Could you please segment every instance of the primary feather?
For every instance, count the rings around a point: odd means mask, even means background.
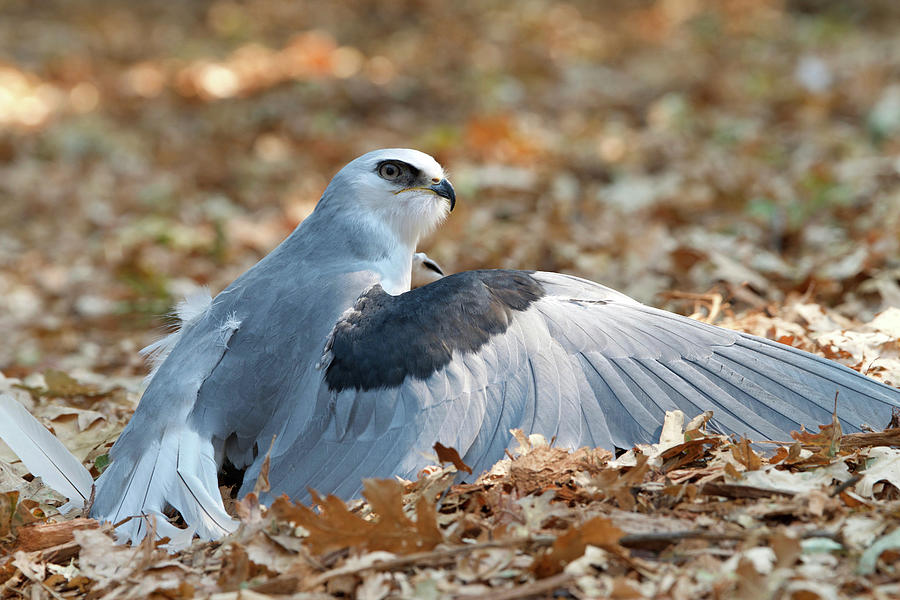
[[[94,482],[89,471],[70,453],[66,447],[9,394],[0,394],[0,438],[12,449],[33,475],[42,479],[44,483],[69,499],[69,503],[60,508],[61,512],[67,512],[74,508],[83,508],[91,497]]]
[[[274,448],[269,480],[274,494],[286,493],[295,498],[308,499],[307,486],[351,498],[361,491],[361,477],[415,477],[434,441],[456,448],[476,473],[492,467],[510,443],[509,428],[542,434],[562,447],[599,446],[611,448],[658,441],[666,411],[679,409],[691,416],[713,410],[712,426],[720,431],[761,439],[789,441],[791,430],[829,422],[837,393],[837,415],[847,432],[887,426],[894,408],[900,406],[900,392],[833,362],[771,341],[709,325],[646,306],[601,285],[565,275],[502,270],[463,272],[395,297],[375,286],[365,292],[332,329],[321,366],[324,373],[307,427],[288,430]]]

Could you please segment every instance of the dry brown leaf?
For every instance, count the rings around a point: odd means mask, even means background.
[[[781,531],[772,538],[770,543],[776,557],[775,568],[792,568],[802,553],[802,547],[800,541],[793,537],[786,535]]]
[[[322,498],[313,491],[313,503],[321,506],[321,513],[317,513],[308,507],[290,502],[284,497],[277,499],[271,509],[278,519],[294,522],[309,531],[306,543],[314,554],[321,554],[334,550],[351,547],[372,551],[380,550],[401,554],[407,554],[433,548],[444,539],[438,526],[434,499],[420,497],[416,504],[416,522],[411,521],[404,512],[402,500],[403,484],[394,480],[381,480],[369,479],[364,481],[364,493],[378,519],[369,521],[351,512],[341,500],[332,495]]]
[[[224,555],[222,565],[219,571],[217,581],[218,587],[224,591],[230,591],[240,589],[246,581],[250,580],[251,572],[251,563],[246,550],[239,544],[230,544]]]
[[[455,448],[443,446],[440,442],[436,442],[433,447],[436,453],[438,458],[441,463],[452,463],[459,471],[463,471],[472,474],[472,469],[464,463],[458,452]]]
[[[242,498],[231,503],[232,510],[240,519],[245,530],[255,531],[262,527],[266,522],[263,517],[262,508],[255,492],[250,492]]]
[[[613,579],[611,588],[609,592],[609,598],[612,600],[631,600],[644,598],[644,595],[638,587],[636,582],[625,577],[620,576]]]
[[[705,456],[709,451],[718,447],[724,443],[727,438],[723,436],[703,436],[697,437],[696,435],[689,441],[677,445],[666,450],[659,455],[662,461],[661,471],[665,473],[677,469],[694,462]],[[699,430],[693,429],[695,433],[699,434]]]
[[[100,589],[123,581],[142,567],[141,562],[138,557],[144,551],[140,545],[134,547],[116,544],[109,534],[98,529],[80,529],[72,531],[74,539],[81,549],[79,555],[79,569],[83,575],[95,581]]]
[[[259,474],[254,485],[253,491],[257,496],[261,493],[266,492],[270,490],[269,474],[270,466],[271,451],[276,439],[275,436],[273,436],[263,462],[260,468]]]
[[[21,528],[39,522],[47,518],[46,514],[40,507],[39,502],[26,498],[22,498],[19,490],[10,492],[0,493],[0,538],[16,533]]]
[[[286,548],[265,532],[261,531],[256,533],[249,539],[240,540],[239,543],[246,552],[250,561],[265,568],[275,574],[295,574],[302,572],[307,563],[304,559],[306,552],[302,547],[297,551]],[[291,541],[299,541],[296,537]]]
[[[13,519],[17,506],[19,493],[15,491],[0,493],[0,539],[4,538],[11,534],[13,527]]]
[[[562,571],[566,564],[582,556],[588,544],[614,552],[624,551],[618,543],[624,534],[622,530],[616,527],[611,520],[603,517],[595,517],[580,525],[574,526],[557,538],[550,549],[538,557],[532,565],[531,570],[538,578],[548,577]]]
[[[65,372],[53,369],[49,369],[44,372],[44,379],[46,383],[46,390],[42,391],[42,395],[53,397],[59,397],[68,398],[80,396],[94,396],[100,393],[97,386],[82,383],[72,377]]]
[[[93,410],[87,410],[61,405],[52,405],[44,408],[40,411],[40,416],[51,421],[57,420],[66,416],[73,415],[77,417],[76,423],[79,431],[87,430],[94,422],[105,419],[102,414]]]
[[[752,561],[746,558],[742,558],[734,572],[738,579],[736,587],[731,597],[737,600],[759,600],[761,594],[765,594],[768,587],[768,582],[767,577],[759,572],[754,565]]]
[[[800,442],[805,446],[817,449],[817,454],[824,459],[829,459],[837,456],[841,447],[842,429],[835,412],[831,424],[825,425],[819,425],[820,432],[817,434],[812,434],[805,431],[799,432],[794,431],[790,433],[794,439]]]
[[[636,504],[633,489],[643,482],[650,470],[648,455],[638,452],[633,455],[636,462],[634,466],[626,467],[620,469],[606,468],[587,478],[580,478],[579,482],[591,493],[613,498],[622,510],[632,510]]]
[[[731,447],[731,451],[732,457],[749,471],[759,470],[762,466],[762,459],[751,447],[750,439],[742,438],[739,442]]]

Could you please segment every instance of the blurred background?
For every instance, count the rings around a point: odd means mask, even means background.
[[[144,371],[136,350],[154,339],[174,301],[202,284],[217,292],[269,251],[309,213],[333,173],[351,158],[379,146],[416,147],[443,162],[458,190],[459,204],[447,224],[421,246],[448,271],[482,267],[515,267],[565,271],[605,283],[647,302],[685,312],[693,308],[667,292],[720,293],[734,311],[763,309],[801,292],[854,318],[865,319],[900,300],[900,7],[895,1],[753,0],[457,1],[122,1],[0,1],[0,370],[12,377],[50,367],[129,375]]]

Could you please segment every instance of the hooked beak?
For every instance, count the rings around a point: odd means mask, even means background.
[[[455,192],[453,187],[447,179],[443,179],[438,183],[433,185],[428,188],[438,195],[447,199],[450,204],[450,211],[454,210],[456,199]]]

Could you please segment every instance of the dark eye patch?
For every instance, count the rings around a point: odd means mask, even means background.
[[[378,163],[375,168],[375,172],[384,178],[381,174],[383,166],[392,165],[400,170],[400,175],[395,178],[388,180],[402,187],[411,187],[421,183],[419,180],[421,175],[421,170],[405,162],[397,160],[386,160]]]

